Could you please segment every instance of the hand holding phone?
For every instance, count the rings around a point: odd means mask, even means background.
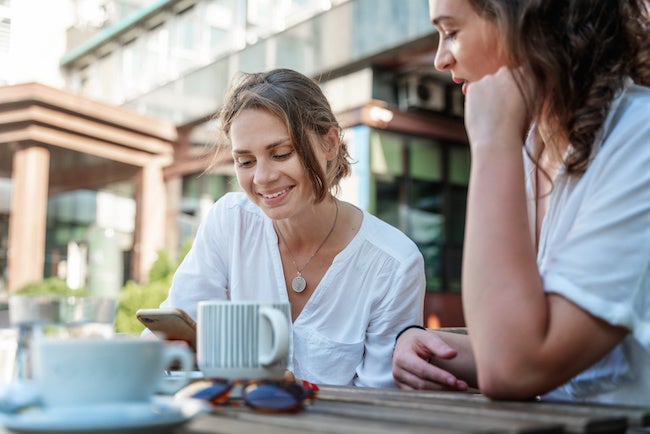
[[[181,340],[188,343],[192,350],[196,351],[196,323],[186,312],[181,309],[175,308],[148,308],[144,309],[139,309],[136,313],[137,319],[142,323],[153,333],[160,338],[168,340]]]

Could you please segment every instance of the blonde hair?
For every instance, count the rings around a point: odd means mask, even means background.
[[[217,145],[217,152],[221,152],[226,147],[230,147],[230,130],[233,120],[245,109],[263,109],[278,117],[286,126],[294,148],[304,167],[312,184],[316,203],[324,200],[328,192],[338,189],[340,180],[349,174],[351,161],[346,145],[343,141],[341,128],[326,98],[317,82],[298,72],[288,69],[275,69],[267,72],[253,73],[244,73],[235,78],[227,94],[223,105],[217,115],[220,126],[221,137]],[[318,163],[309,132],[317,136],[322,145],[326,136],[333,127],[338,132],[339,150],[336,158],[328,163],[325,173]]]

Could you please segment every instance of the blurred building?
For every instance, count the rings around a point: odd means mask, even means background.
[[[0,140],[0,270],[4,270],[3,282],[11,290],[35,277],[61,275],[75,282],[84,281],[84,267],[78,264],[87,243],[85,234],[92,225],[104,230],[123,253],[123,279],[143,280],[160,247],[176,254],[184,242],[191,239],[207,208],[225,192],[238,189],[230,160],[205,173],[215,126],[211,120],[232,77],[241,71],[251,72],[280,67],[291,67],[319,80],[343,126],[354,164],[352,177],[343,182],[341,197],[397,226],[418,244],[427,262],[427,316],[449,326],[463,325],[460,307],[460,270],[470,152],[462,121],[463,100],[459,88],[432,66],[438,35],[428,19],[428,0],[15,0],[0,0],[0,85]],[[33,261],[40,251],[44,263]]]

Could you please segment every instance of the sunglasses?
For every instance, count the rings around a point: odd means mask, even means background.
[[[254,381],[240,380],[233,381],[224,379],[203,378],[192,381],[177,392],[174,397],[200,399],[205,400],[214,405],[236,405],[242,403],[257,411],[268,413],[294,413],[300,411],[305,405],[316,397],[318,390],[318,385],[304,381],[292,382],[265,380]]]

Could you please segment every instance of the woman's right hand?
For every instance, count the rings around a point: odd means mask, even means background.
[[[393,355],[393,374],[396,385],[403,389],[455,390],[462,391],[468,390],[468,384],[441,366],[449,365],[450,361],[458,356],[458,352],[444,341],[439,335],[429,330],[411,328],[402,333],[396,343]]]
[[[465,126],[472,149],[488,147],[492,150],[504,147],[514,146],[514,150],[520,154],[524,136],[528,130],[530,119],[523,92],[530,92],[530,89],[520,89],[514,75],[519,71],[512,70],[506,67],[502,67],[493,74],[488,74],[479,80],[468,85],[465,106]],[[520,83],[525,86],[526,82]]]

